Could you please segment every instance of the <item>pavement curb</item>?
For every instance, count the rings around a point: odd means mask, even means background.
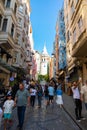
[[[75,119],[67,109],[63,106],[63,109],[74,122],[78,127],[80,130],[85,130]]]

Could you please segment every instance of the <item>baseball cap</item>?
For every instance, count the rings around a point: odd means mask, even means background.
[[[7,97],[12,96],[12,93],[10,91],[8,94],[7,92]]]

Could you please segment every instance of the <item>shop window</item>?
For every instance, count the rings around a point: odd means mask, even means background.
[[[12,24],[11,31],[11,35],[13,38],[14,32],[14,24]]]
[[[8,19],[5,18],[3,21],[2,31],[6,32],[7,25]]]
[[[10,6],[11,0],[7,0],[6,7],[9,8]]]

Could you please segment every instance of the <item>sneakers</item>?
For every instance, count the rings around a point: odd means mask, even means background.
[[[80,117],[78,117],[75,119],[79,122],[81,122],[81,120],[85,120],[87,118],[83,117],[78,118]]]
[[[87,118],[83,117],[80,117],[81,120],[85,120]]]
[[[75,119],[79,122],[81,122],[81,119],[78,117]]]

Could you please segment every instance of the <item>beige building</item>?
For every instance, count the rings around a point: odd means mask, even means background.
[[[25,70],[28,64],[26,64],[26,58],[31,54],[26,52],[28,51],[26,50],[31,51],[29,47],[32,46],[29,44],[31,44],[29,40],[29,29],[30,11],[30,4],[29,0],[0,0],[0,81],[3,81],[3,84],[7,86],[8,84],[9,86],[9,79],[11,75],[11,73],[16,72],[16,71],[15,67],[24,68]]]
[[[68,72],[69,78],[71,81],[76,80],[81,80],[82,78],[83,82],[87,79],[87,14],[86,16],[87,8],[87,1],[85,0],[64,0],[64,9],[66,32],[67,52],[67,58]]]
[[[2,83],[2,80],[4,85],[8,85],[9,83],[10,72],[14,72],[16,70],[11,66],[14,58],[13,59],[14,50],[18,49],[19,47],[16,43],[15,45],[16,33],[17,20],[16,13],[18,2],[17,0],[0,0],[0,79]]]

